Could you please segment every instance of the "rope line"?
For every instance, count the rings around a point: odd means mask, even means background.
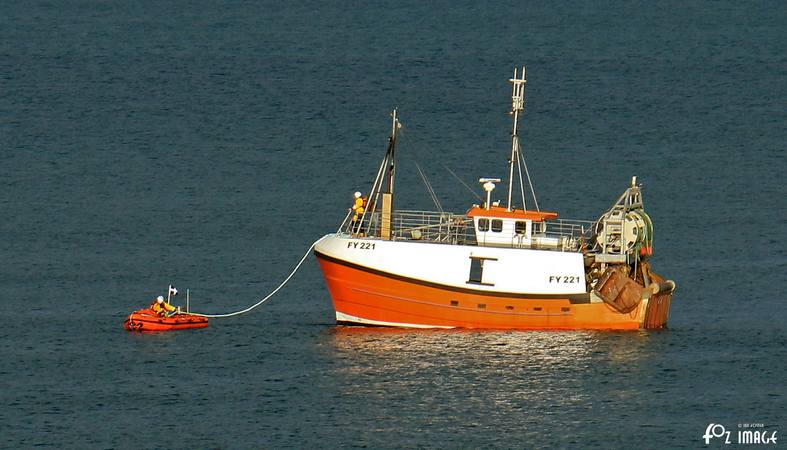
[[[221,318],[230,317],[246,313],[258,307],[278,292],[281,288],[285,286],[288,282],[298,270],[306,259],[312,250],[322,239],[322,238],[313,243],[306,252],[295,267],[285,279],[282,283],[266,296],[253,305],[245,309],[225,314],[204,314],[192,312],[189,314],[210,318]]]
[[[521,159],[522,165],[524,166],[526,174],[535,205],[537,211],[540,211],[535,193],[532,182],[526,162],[526,160],[521,153],[521,147],[519,147],[519,155]]]
[[[444,169],[445,169],[458,181],[468,190],[480,201],[482,202],[485,200],[479,195],[466,183],[452,170],[445,165],[441,164]]]

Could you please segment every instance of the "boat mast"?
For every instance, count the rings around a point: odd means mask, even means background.
[[[395,108],[392,113],[392,128],[388,151],[384,160],[388,167],[388,190],[378,193],[376,197],[381,200],[380,221],[380,226],[379,237],[384,240],[388,240],[392,239],[392,224],[393,201],[394,185],[396,164],[395,163],[395,150],[397,131],[401,126],[397,119],[397,111]]]
[[[389,156],[388,187],[389,185],[388,193],[393,194],[394,192],[395,166],[395,147],[397,134],[397,130],[400,126],[397,119],[397,110],[393,108],[392,117],[392,128],[390,140],[389,150],[390,154]]]
[[[397,118],[397,111],[395,108],[392,113],[392,130],[385,155],[381,163],[370,191],[371,212],[374,212],[378,198],[381,193],[387,193],[392,194],[394,189],[395,169],[395,155],[396,133],[401,126]]]
[[[518,78],[518,72],[515,67],[513,79],[508,80],[513,84],[512,103],[511,114],[513,118],[512,146],[510,160],[509,181],[507,207],[507,211],[512,211],[512,193],[514,178],[514,166],[519,160],[518,123],[519,112],[524,110],[524,86],[526,82],[525,77],[525,67],[523,66],[521,72],[521,78]],[[521,205],[525,210],[525,204]]]
[[[397,118],[397,111],[395,108],[392,113],[392,130],[387,149],[384,157],[381,163],[370,192],[369,203],[364,211],[361,221],[366,220],[367,215],[374,217],[375,212],[380,208],[380,238],[387,240],[391,239],[391,223],[392,217],[394,184],[396,163],[395,162],[395,150],[397,131],[401,126]]]

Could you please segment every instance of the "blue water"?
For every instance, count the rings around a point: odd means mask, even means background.
[[[3,242],[0,275],[0,448],[698,448],[709,422],[732,428],[753,422],[787,434],[785,296],[787,279],[787,152],[787,9],[782,2],[457,2],[205,2],[28,1],[4,3],[0,19],[0,236]],[[433,208],[412,163],[419,160],[446,209],[463,212],[475,199],[442,168],[449,167],[469,183],[481,176],[505,176],[509,136],[510,74],[519,64],[527,64],[528,87],[521,137],[541,208],[575,219],[594,219],[612,203],[635,174],[643,184],[646,207],[655,222],[654,269],[678,282],[668,330],[649,333],[409,331],[337,327],[320,272],[312,259],[280,294],[252,314],[215,321],[205,330],[144,335],[122,330],[123,317],[173,285],[190,290],[193,309],[224,313],[248,306],[276,286],[316,238],[337,228],[355,190],[368,190],[386,144],[391,108],[398,106],[402,124],[397,205],[409,208]]]

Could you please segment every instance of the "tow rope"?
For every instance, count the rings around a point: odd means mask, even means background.
[[[251,306],[242,310],[223,314],[206,314],[191,312],[189,314],[210,318],[222,318],[234,316],[246,313],[256,308],[261,305],[278,292],[283,287],[287,284],[287,283],[299,269],[317,243],[319,243],[322,239],[314,242],[308,249],[295,267],[285,279],[285,280],[266,296]]]

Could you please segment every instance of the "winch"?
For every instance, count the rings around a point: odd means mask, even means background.
[[[653,230],[653,225],[651,220],[644,210],[640,188],[636,184],[636,177],[632,177],[632,183],[611,208],[600,217],[596,224],[596,242],[599,247],[600,251],[596,256],[596,261],[604,263],[627,262],[632,262],[639,257],[645,257],[652,254]]]

